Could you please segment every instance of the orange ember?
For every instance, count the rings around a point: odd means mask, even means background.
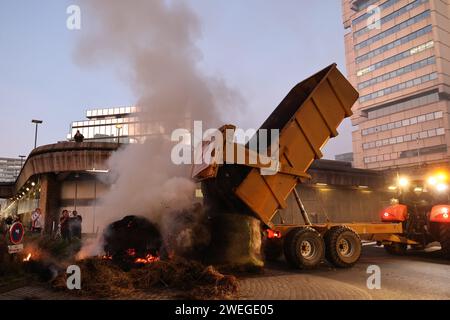
[[[133,248],[129,249],[127,249],[127,255],[131,256],[135,256],[136,254],[136,250]]]
[[[160,260],[161,259],[157,256],[154,256],[150,254],[147,254],[145,258],[139,258],[135,259],[135,263],[146,264],[155,262]]]

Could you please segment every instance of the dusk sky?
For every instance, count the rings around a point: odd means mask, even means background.
[[[23,0],[0,0],[0,106],[1,110],[0,135],[0,157],[16,157],[20,154],[26,155],[31,151],[34,141],[34,128],[30,120],[35,118],[45,121],[39,130],[39,145],[65,140],[72,121],[84,119],[88,108],[133,105],[137,100],[127,84],[110,64],[106,63],[94,68],[81,67],[74,62],[73,51],[78,42],[89,29],[83,27],[87,22],[83,20],[83,7],[81,7],[82,30],[72,32],[66,28],[67,7],[78,1],[62,0],[29,1]],[[231,87],[237,88],[245,99],[247,108],[240,114],[231,113],[225,122],[239,124],[245,128],[258,127],[295,84],[333,62],[345,73],[344,32],[341,15],[341,4],[339,0],[308,1],[304,0],[263,1],[257,0],[229,0],[225,1],[191,0],[187,3],[198,15],[202,24],[202,38],[197,44],[203,55],[201,66],[205,73],[223,77]],[[351,152],[351,127],[347,119],[339,129],[340,135],[329,142],[324,151],[325,158],[333,158],[335,153]]]

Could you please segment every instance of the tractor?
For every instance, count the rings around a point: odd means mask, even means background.
[[[450,205],[448,189],[448,174],[444,172],[437,172],[427,178],[423,177],[416,179],[409,179],[406,177],[397,177],[396,185],[389,187],[397,191],[397,197],[391,200],[391,205],[380,212],[382,222],[393,222],[402,223],[403,229],[403,234],[392,236],[390,239],[381,241],[386,251],[391,254],[398,255],[403,255],[407,252],[408,245],[413,249],[419,250],[434,242],[439,242],[441,246],[444,258],[450,259]]]

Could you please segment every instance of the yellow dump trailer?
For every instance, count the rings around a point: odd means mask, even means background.
[[[337,68],[335,63],[324,69],[296,85],[288,94],[263,124],[252,139],[258,139],[261,135],[262,129],[270,130],[279,129],[278,154],[275,171],[267,175],[268,164],[262,160],[268,160],[274,148],[273,141],[269,141],[267,150],[250,150],[251,141],[245,146],[227,143],[220,149],[222,154],[215,153],[212,162],[193,169],[194,177],[201,181],[206,204],[216,214],[237,213],[254,215],[266,225],[269,240],[283,245],[286,260],[296,267],[303,268],[313,268],[326,256],[329,261],[340,267],[351,267],[359,258],[361,251],[361,242],[358,234],[389,234],[402,232],[401,224],[330,224],[312,225],[295,188],[297,184],[308,177],[307,171],[314,160],[322,157],[321,149],[329,139],[337,135],[337,128],[345,118],[352,115],[351,109],[359,94]],[[274,225],[271,220],[279,210],[287,207],[287,198],[293,192],[305,222],[305,225]],[[249,161],[249,155],[263,151],[265,155],[255,163]],[[235,155],[237,151],[245,148],[245,163],[239,163]],[[222,133],[226,130],[235,127],[223,126]],[[231,151],[233,147],[233,156],[227,156]]]
[[[306,177],[306,172],[314,160],[322,157],[321,149],[331,137],[335,137],[337,133],[336,129],[345,118],[352,115],[351,108],[358,97],[357,92],[333,64],[295,86],[262,126],[262,129],[280,129],[279,144],[280,172],[274,175],[261,175],[259,170],[254,167],[236,190],[236,195],[250,207],[261,219],[265,223],[269,225],[271,220],[278,209],[287,207],[286,200],[298,182],[298,177]]]

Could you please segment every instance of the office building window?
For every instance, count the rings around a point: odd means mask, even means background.
[[[361,76],[368,73],[378,69],[399,61],[416,54],[424,51],[434,46],[434,42],[432,41],[427,42],[427,43],[414,47],[411,49],[395,55],[380,61],[376,63],[364,68],[357,71],[357,76]]]
[[[358,89],[360,90],[365,88],[385,81],[402,75],[417,70],[426,66],[435,64],[437,59],[433,56],[426,59],[419,61],[398,69],[390,72],[368,80],[358,84]]]
[[[368,149],[372,149],[377,147],[381,145],[391,145],[405,142],[410,141],[414,141],[420,139],[425,139],[429,137],[440,136],[445,134],[444,128],[438,128],[436,129],[432,129],[410,134],[389,138],[388,143],[384,144],[384,140],[380,140],[363,143],[363,149],[367,150]]]
[[[381,25],[386,23],[400,16],[417,7],[426,2],[428,1],[426,0],[417,0],[413,2],[412,2],[393,12],[381,18],[379,22]],[[353,35],[355,38],[358,37],[371,30],[368,26],[366,26],[354,32]]]
[[[368,12],[356,18],[352,21],[352,25],[355,25],[363,21],[368,19],[372,14],[373,13]],[[399,2],[399,0],[389,0],[381,4],[380,5],[379,7],[381,11],[385,9],[390,7]]]
[[[409,42],[426,34],[431,33],[432,29],[432,25],[429,25],[408,35],[389,43],[371,51],[356,58],[355,60],[357,64],[361,63],[380,54],[399,46]]]
[[[399,24],[398,24],[391,28],[385,31],[375,35],[366,40],[363,41],[355,45],[355,50],[358,50],[370,45],[386,37],[396,33],[405,28],[423,20],[429,17],[430,15],[430,10],[427,10],[423,12]]]
[[[380,90],[364,96],[360,97],[359,101],[362,103],[387,95],[415,86],[417,86],[423,83],[437,79],[437,73],[433,71],[433,73],[422,76],[393,86]]]
[[[410,99],[405,101],[374,109],[368,111],[367,114],[368,119],[373,119],[385,116],[391,114],[407,110],[425,105],[439,101],[439,96],[437,92]],[[417,123],[417,117],[413,117],[403,121],[409,121],[409,124],[413,125],[413,124]],[[442,118],[442,111],[436,111],[434,117],[437,118]],[[381,128],[386,127],[386,128],[381,131],[387,130],[387,128],[387,124],[383,124]]]
[[[364,157],[364,163],[368,164],[371,163],[383,161],[394,160],[399,158],[403,158],[418,157],[425,155],[439,153],[443,153],[447,152],[447,146],[448,145],[444,144],[439,145],[408,150],[399,152],[392,153],[388,153],[381,155],[374,156]]]
[[[377,2],[379,0],[366,0],[364,1],[356,1],[353,5],[352,9],[356,11],[360,11],[365,9],[369,7],[371,5]]]

